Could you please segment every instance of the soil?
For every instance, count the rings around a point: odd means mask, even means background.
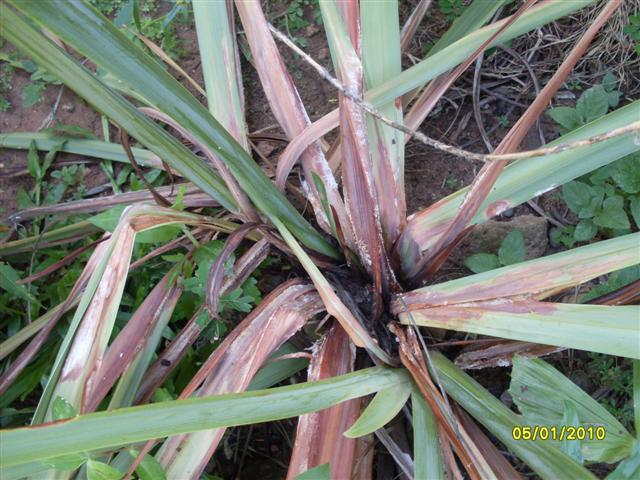
[[[281,478],[285,473],[296,421],[286,421],[230,430],[213,461],[210,469],[226,478]],[[405,177],[408,213],[416,212],[470,183],[482,165],[478,162],[472,162],[447,155],[412,140],[406,147]],[[473,80],[472,67],[447,95],[453,97],[441,102],[422,130],[426,135],[475,151],[486,151],[473,111],[470,93]],[[39,103],[28,109],[22,108],[21,91],[28,83],[28,73],[15,69],[12,89],[7,95],[13,107],[7,112],[0,114],[0,129],[3,133],[18,131],[36,131],[42,128],[57,102],[61,86],[51,85],[46,88]],[[282,47],[281,51],[312,121],[337,107],[337,92],[320,78],[312,68]],[[270,110],[256,72],[245,55],[241,54],[249,132],[283,134]],[[34,181],[27,175],[5,178],[6,173],[26,167],[25,151],[1,150],[0,155],[0,203],[4,214],[16,211],[15,195],[19,188],[31,189]],[[53,123],[81,126],[101,136],[100,116],[82,100],[64,87]],[[490,142],[495,147],[522,112],[522,108],[509,106],[489,94],[483,94],[479,100],[486,100],[481,115]],[[202,85],[202,74],[194,29],[179,25],[178,34],[186,53],[178,62],[189,75]],[[306,51],[331,70],[331,62],[323,30],[314,24],[295,34],[307,39]],[[508,369],[486,369],[472,374],[497,397],[509,402],[504,394],[509,385]],[[85,181],[88,188],[106,183],[107,179],[97,164],[92,163]],[[258,145],[261,151],[273,160],[283,148],[283,143],[263,140]],[[467,273],[458,260],[444,267],[443,276],[450,279]],[[560,213],[562,207],[551,194],[546,194],[539,202],[545,210]],[[582,365],[567,365],[561,353],[551,358],[566,372],[581,371]],[[516,208],[498,220],[505,220],[514,215],[535,214],[527,205]],[[523,145],[526,149],[540,145],[537,129],[533,129]],[[540,128],[546,139],[554,138],[555,132],[551,123],[543,120]],[[535,94],[531,91],[512,100],[528,105]],[[266,290],[280,279],[275,275],[260,281]],[[447,22],[436,16],[435,29],[443,29]],[[504,116],[505,125],[493,124],[500,115]],[[414,45],[412,54],[421,56],[419,45]],[[459,353],[461,349],[448,349],[447,354]],[[530,473],[523,465],[517,464],[523,473]],[[187,82],[182,83],[201,99]],[[271,11],[279,11],[277,2]],[[6,44],[1,51],[11,49]],[[546,253],[554,250],[548,245]]]

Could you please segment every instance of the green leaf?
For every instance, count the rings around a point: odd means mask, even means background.
[[[120,480],[123,476],[121,472],[105,463],[89,459],[86,464],[87,472],[87,480]]]
[[[22,93],[23,108],[29,108],[41,101],[42,97],[42,93],[45,87],[45,84],[40,82],[32,82],[23,88]]]
[[[321,465],[310,469],[305,472],[300,474],[295,477],[295,480],[330,480],[331,476],[330,463],[326,463]]]
[[[593,190],[588,184],[578,181],[572,181],[565,184],[562,188],[562,196],[568,207],[575,213],[579,213],[583,207],[589,206],[591,199],[593,196]]]
[[[634,445],[633,450],[630,456],[620,462],[614,471],[606,477],[606,480],[627,480],[640,478],[640,441],[637,440]]]
[[[607,436],[601,440],[587,437],[582,441],[581,450],[584,459],[588,461],[614,463],[626,457],[631,453],[634,439],[618,421],[600,404],[560,372],[547,363],[539,359],[516,356],[513,360],[512,378],[509,391],[514,401],[522,413],[527,424],[533,425],[562,426],[565,418],[565,401],[569,400],[573,404],[580,423],[584,426],[604,426]],[[548,439],[549,443],[560,444]]]
[[[75,409],[67,400],[60,396],[56,396],[53,402],[52,409],[52,416],[53,420],[60,420],[70,418],[77,416],[77,413]]]
[[[53,126],[39,131],[39,133],[50,133],[51,135],[79,139],[85,139],[98,140],[98,138],[92,131],[77,125],[72,125],[58,124]]]
[[[46,460],[46,464],[55,469],[59,471],[75,470],[85,463],[88,459],[86,455],[82,454],[72,454]]]
[[[512,230],[503,240],[499,249],[498,256],[500,263],[504,266],[510,265],[524,261],[526,253],[524,239],[522,233],[518,230]]]
[[[32,302],[40,306],[40,302],[31,294],[30,294],[25,285],[20,285],[17,283],[20,279],[19,274],[8,264],[0,261],[0,288],[6,291],[13,296]]]
[[[629,207],[629,211],[635,223],[637,228],[640,229],[640,196],[632,196],[628,198],[630,203]]]
[[[601,210],[593,219],[594,223],[598,226],[605,228],[618,229],[627,229],[631,227],[626,213],[623,207],[623,201],[621,197],[609,197],[604,202]]]
[[[472,255],[468,257],[464,260],[464,265],[468,268],[475,273],[480,273],[498,268],[500,267],[500,263],[497,255],[493,254],[483,253],[478,253]]]
[[[588,123],[597,119],[607,114],[609,106],[609,96],[602,85],[597,85],[584,91],[580,97],[576,104],[576,110],[581,117],[583,121],[582,123]]]
[[[163,468],[157,460],[152,456],[146,453],[138,466],[135,470],[140,480],[166,480],[166,474]],[[133,459],[137,458],[138,452],[134,450],[128,450],[132,458]]]
[[[343,435],[350,438],[357,438],[368,434],[374,432],[385,425],[395,417],[405,404],[411,392],[411,385],[407,384],[400,389],[396,387],[383,390],[377,393],[371,402],[356,421]]]
[[[576,226],[574,233],[574,237],[576,241],[586,241],[590,240],[596,236],[597,232],[597,227],[592,220],[588,219],[582,219]]]
[[[34,179],[39,180],[41,177],[41,172],[40,161],[36,145],[34,141],[31,142],[27,156],[27,164],[28,170],[30,174]]]
[[[136,238],[136,242],[146,244],[165,243],[173,239],[181,233],[181,227],[177,225],[166,225],[152,229],[151,231],[143,231],[137,234]],[[110,232],[114,231],[124,211],[128,207],[125,205],[118,205],[88,218],[88,222],[105,231]]]
[[[561,107],[556,107],[548,111],[547,114],[550,117],[557,123],[563,127],[568,130],[573,130],[578,127],[582,125],[583,123],[579,114],[575,108],[564,106],[559,106]]]
[[[87,3],[53,0],[46,2],[11,2],[14,6],[34,21],[52,31],[68,44],[86,56],[99,67],[109,72],[185,128],[199,141],[224,161],[242,188],[259,210],[268,217],[280,219],[304,245],[332,258],[341,258],[340,254],[304,218],[266,176],[260,167],[193,95],[165,70],[161,64],[134,43],[122,32]],[[60,78],[77,93],[93,104],[100,112],[110,117],[142,143],[149,146],[168,163],[232,211],[237,211],[235,203],[213,169],[143,115],[130,103],[126,101],[49,41],[15,13],[3,8],[3,20],[10,28],[3,29],[3,34],[12,44]],[[169,147],[173,152],[169,152],[163,147]]]
[[[590,479],[595,480],[595,476],[584,467],[565,454],[557,445],[550,442],[514,441],[513,436],[514,427],[530,426],[521,416],[517,415],[491,394],[476,381],[457,367],[450,361],[438,352],[433,352],[431,356],[440,381],[447,393],[481,424],[543,479]]]
[[[612,177],[616,183],[624,192],[632,194],[640,192],[640,154],[634,154],[619,160],[613,165]]]
[[[562,421],[562,425],[567,426],[576,427],[576,428],[581,426],[581,424],[577,409],[574,403],[570,400],[564,400],[564,412]],[[578,439],[569,440],[568,438],[564,438],[561,443],[562,450],[579,463],[584,465],[584,459],[581,450],[581,441]]]
[[[3,466],[18,465],[74,453],[105,449],[162,437],[216,428],[245,425],[293,417],[327,408],[339,403],[412,381],[405,370],[383,367],[374,367],[316,382],[309,382],[246,393],[222,395],[165,402],[82,415],[67,422],[57,422],[32,428],[0,429],[0,459]]]
[[[611,72],[607,72],[604,76],[601,83],[605,91],[609,92],[613,91],[616,87],[618,82],[617,78]]]
[[[420,479],[441,480],[445,480],[441,448],[439,443],[437,422],[431,409],[415,386],[411,396],[413,422],[414,442],[414,479]]]

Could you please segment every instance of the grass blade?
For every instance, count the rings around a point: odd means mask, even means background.
[[[638,359],[640,355],[638,347],[638,318],[640,318],[640,306],[614,306],[578,305],[520,300],[496,300],[487,302],[471,302],[464,304],[413,310],[399,313],[400,322],[411,326],[414,322],[420,326],[427,326],[517,340],[604,353]]]
[[[326,380],[246,393],[187,399],[77,416],[71,419],[40,426],[0,430],[0,441],[4,447],[0,450],[0,459],[3,466],[8,467],[52,458],[79,452],[106,449],[166,436],[215,428],[221,428],[270,421],[297,416],[326,408],[344,401],[370,394],[383,389],[407,383],[409,378],[402,370],[374,367]]]
[[[445,480],[444,467],[438,433],[437,422],[430,408],[423,398],[419,391],[414,390],[411,394],[413,421],[414,443],[414,471],[416,479],[422,479]]]
[[[98,140],[73,138],[42,132],[14,132],[0,134],[0,148],[20,149],[28,150],[33,140],[37,149],[43,151],[49,151],[55,147],[59,147],[59,152],[69,153],[130,164],[125,152],[120,144]],[[158,155],[148,150],[136,147],[130,148],[138,164],[144,167],[164,168]]]
[[[249,152],[249,144],[246,135],[246,126],[244,116],[244,102],[239,60],[235,40],[232,6],[231,2],[225,1],[195,1],[193,5],[193,11],[204,80],[207,93],[207,102],[210,113],[217,119],[245,150]],[[226,95],[221,97],[220,93],[225,91]]]
[[[308,247],[333,258],[339,258],[338,254],[326,241],[295,209],[275,187],[249,155],[191,94],[166,72],[158,62],[147,54],[87,3],[56,0],[49,2],[20,2],[12,0],[12,4],[31,18],[56,34],[65,42],[87,56],[100,67],[112,73],[134,90],[140,90],[159,109],[193,134],[195,138],[223,159],[242,188],[257,207],[270,218],[279,218]],[[148,120],[142,120],[132,106],[104,86],[92,75],[47,40],[36,30],[6,7],[2,12],[6,24],[13,26],[3,32],[12,43],[108,116],[116,121],[128,132],[146,145],[151,145],[159,156],[230,210],[236,210],[226,188],[217,184],[214,172],[179,143]]]
[[[393,244],[406,224],[406,202],[404,192],[404,138],[401,132],[367,115],[367,128],[371,147],[372,174],[378,196],[382,231],[387,249]],[[402,69],[401,64],[400,37],[398,11],[398,4],[396,0],[389,0],[384,2],[361,2],[360,7],[362,46],[362,62],[364,69],[365,86],[368,90],[400,74]],[[380,111],[387,117],[402,124],[402,106],[400,102],[390,102],[380,107]]]
[[[547,363],[539,359],[532,359],[514,356],[509,392],[524,417],[525,422],[531,425],[561,426],[566,424],[563,420],[564,411],[563,402],[568,400],[574,405],[579,419],[579,426],[603,426],[606,431],[606,438],[600,439],[586,437],[580,441],[581,451],[585,460],[597,462],[615,463],[630,455],[635,440],[617,419],[594,399],[560,372]],[[560,448],[560,442],[549,440],[556,448]]]
[[[596,477],[588,470],[548,442],[537,441],[523,442],[514,440],[512,434],[514,427],[527,426],[524,420],[509,409],[474,380],[455,366],[441,354],[437,352],[432,352],[432,359],[441,381],[447,393],[481,424],[522,460],[530,466],[541,478],[552,480],[557,479],[559,475],[565,478],[594,480]]]

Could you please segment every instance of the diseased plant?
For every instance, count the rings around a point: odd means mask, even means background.
[[[272,36],[296,47],[268,24],[257,0],[234,3],[266,98],[289,143],[275,165],[260,166],[252,157],[246,129],[231,2],[192,2],[208,101],[205,107],[180,84],[160,62],[88,4],[77,0],[2,0],[3,35],[14,46],[88,102],[120,131],[121,144],[49,133],[0,134],[2,147],[79,153],[109,161],[129,163],[141,183],[147,166],[187,180],[178,192],[146,182],[147,190],[26,210],[11,217],[23,221],[43,215],[96,212],[118,205],[131,205],[0,245],[0,253],[7,256],[83,237],[89,232],[104,231],[67,297],[3,341],[0,392],[7,392],[27,366],[48,374],[29,426],[0,431],[2,478],[82,476],[116,478],[135,473],[141,478],[200,478],[228,427],[299,416],[287,477],[370,478],[373,432],[385,443],[403,473],[418,479],[453,477],[516,478],[520,475],[474,422],[481,425],[542,478],[593,478],[589,462],[619,463],[609,478],[633,478],[640,467],[640,444],[607,410],[542,360],[524,358],[571,348],[634,358],[635,427],[640,427],[639,307],[625,304],[638,299],[638,282],[587,303],[559,303],[557,293],[640,262],[637,232],[530,261],[505,260],[501,268],[441,283],[437,273],[458,242],[479,222],[638,151],[638,102],[631,103],[573,130],[539,151],[519,152],[520,144],[621,0],[609,0],[550,80],[491,155],[467,152],[415,132],[448,88],[483,51],[589,5],[590,0],[524,2],[510,17],[485,26],[505,2],[473,2],[419,63],[403,71],[400,52],[413,36],[429,2],[422,2],[400,31],[396,2],[320,1],[320,8],[337,78],[313,64],[339,91],[339,108],[311,123]],[[461,158],[485,161],[472,184],[407,218],[404,190],[404,144],[410,137]],[[261,300],[249,278],[273,247],[279,249],[307,273],[275,287],[207,356],[196,372],[167,388],[167,380],[183,363],[188,349],[229,304],[242,311]],[[513,365],[511,394],[522,415],[513,412],[425,341],[417,326],[435,327],[498,337],[496,344],[457,364]],[[173,246],[186,242],[189,253],[164,259],[161,273],[127,321],[117,321],[129,273],[141,263],[168,253],[157,245],[131,263],[137,243],[145,234]],[[333,319],[312,351],[306,382],[267,389],[302,368],[297,354],[271,363],[272,356],[297,352],[287,341],[313,317],[325,312]],[[561,424],[575,427],[597,425],[606,429],[605,439],[514,441],[514,428]],[[170,343],[160,342],[182,295],[195,294],[199,307]],[[399,414],[413,425],[413,455],[406,455],[382,427]],[[37,356],[66,311],[71,317],[52,359]],[[328,149],[321,137],[339,126],[337,145]],[[46,29],[76,53],[72,57],[38,29]],[[289,174],[299,163],[303,183],[289,181]],[[234,261],[232,254],[245,239],[251,246]],[[99,75],[76,61],[79,54],[97,67]],[[17,275],[2,264],[0,269],[10,280]],[[224,245],[210,236],[227,234]],[[131,135],[142,147],[128,146]],[[34,303],[33,293],[18,289]],[[411,415],[403,408],[411,398]]]

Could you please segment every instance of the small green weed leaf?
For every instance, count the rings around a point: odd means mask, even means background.
[[[521,262],[525,260],[526,253],[524,239],[522,233],[518,230],[512,230],[503,240],[499,249],[498,256],[501,265],[506,266]]]
[[[550,117],[557,123],[563,127],[568,130],[573,130],[582,125],[581,117],[575,108],[563,106],[559,106],[561,107],[556,107],[548,111],[547,114]]]
[[[186,190],[186,184],[184,184],[179,186],[175,199],[171,207],[172,208],[179,211],[183,211],[185,208],[184,201],[184,197]]]
[[[32,140],[30,144],[29,150],[27,156],[27,167],[30,174],[34,179],[39,180],[41,177],[41,169],[39,156],[37,147],[35,141]]]
[[[19,274],[8,264],[0,261],[0,288],[6,291],[13,296],[32,302],[38,305],[40,304],[34,296],[30,294],[25,285],[20,285],[16,283],[20,280]]]
[[[614,168],[611,175],[616,184],[626,193],[634,194],[640,192],[640,154],[635,154],[622,158],[614,164]]]
[[[173,239],[180,234],[181,230],[180,225],[164,225],[148,231],[144,231],[137,234],[136,239],[136,243],[158,243],[167,242]],[[89,222],[105,231],[113,232],[120,220],[122,214],[126,207],[125,205],[120,205],[111,208],[92,217],[88,218]]]
[[[331,480],[331,475],[330,464],[326,462],[325,464],[312,468],[303,473],[296,476],[294,480]]]
[[[588,219],[582,219],[576,226],[574,233],[574,237],[576,241],[586,241],[590,240],[596,236],[597,232],[597,227],[592,220]]]
[[[60,396],[56,396],[53,402],[52,409],[52,414],[53,420],[61,420],[77,416],[77,413],[75,409],[67,400]]]
[[[246,313],[250,312],[253,307],[253,297],[246,295],[244,295],[242,289],[237,289],[232,292],[226,295],[221,296],[220,301],[220,312],[225,309],[229,308],[238,311]]]
[[[406,384],[400,387],[395,387],[379,391],[357,420],[343,435],[350,438],[357,438],[373,432],[381,428],[394,418],[403,407],[408,399],[412,389],[410,384]]]
[[[485,253],[478,253],[472,255],[468,257],[464,260],[464,265],[470,270],[475,273],[480,273],[498,268],[500,267],[500,263],[497,255],[493,254]]]
[[[145,231],[138,233],[136,237],[136,242],[141,243],[155,244],[156,243],[165,243],[177,237],[182,231],[180,225],[166,225],[152,229],[154,230]]]
[[[622,197],[614,196],[606,199],[603,204],[602,208],[599,213],[595,216],[593,220],[596,225],[603,228],[620,229],[626,229],[630,228],[630,223],[623,206],[624,204]]]
[[[23,108],[29,108],[41,101],[43,91],[45,87],[45,84],[40,82],[32,82],[23,88],[22,93]]]
[[[105,231],[110,232],[114,231],[126,206],[120,205],[111,208],[89,218],[88,217],[88,221],[97,227]]]
[[[569,400],[564,400],[564,413],[562,423],[565,426],[580,427],[581,425],[577,409],[574,403]],[[581,452],[581,441],[577,439],[571,440],[564,438],[561,443],[562,450],[579,463],[584,464],[584,459]]]
[[[608,72],[609,73],[606,73],[602,79],[601,83],[605,91],[609,92],[613,91],[616,87],[618,82],[617,78],[612,73]]]
[[[59,471],[63,471],[74,470],[78,468],[84,464],[88,459],[85,455],[81,454],[71,454],[57,457],[51,459],[47,459],[44,463],[54,469]]]
[[[562,195],[563,199],[567,205],[574,213],[578,213],[583,208],[589,206],[593,193],[592,189],[588,184],[578,181],[571,181],[562,186]]]
[[[166,480],[166,474],[163,468],[157,460],[152,455],[145,455],[135,471],[140,480]],[[133,459],[137,458],[138,452],[134,450],[128,450]]]
[[[19,209],[25,209],[30,208],[35,206],[34,202],[29,195],[23,188],[19,187],[16,192],[16,203]]]
[[[120,480],[124,475],[118,470],[105,463],[94,460],[88,460],[86,466],[87,464],[87,480]]]
[[[597,119],[603,116],[608,112],[609,106],[609,96],[602,85],[596,85],[586,90],[585,90],[576,103],[576,110],[581,117],[584,123],[588,123]]]
[[[629,209],[630,213],[634,220],[636,227],[640,229],[640,196],[633,196],[628,198],[630,203]]]
[[[195,321],[198,326],[202,328],[203,328],[207,326],[211,319],[209,312],[205,309],[203,309],[197,316]]]

